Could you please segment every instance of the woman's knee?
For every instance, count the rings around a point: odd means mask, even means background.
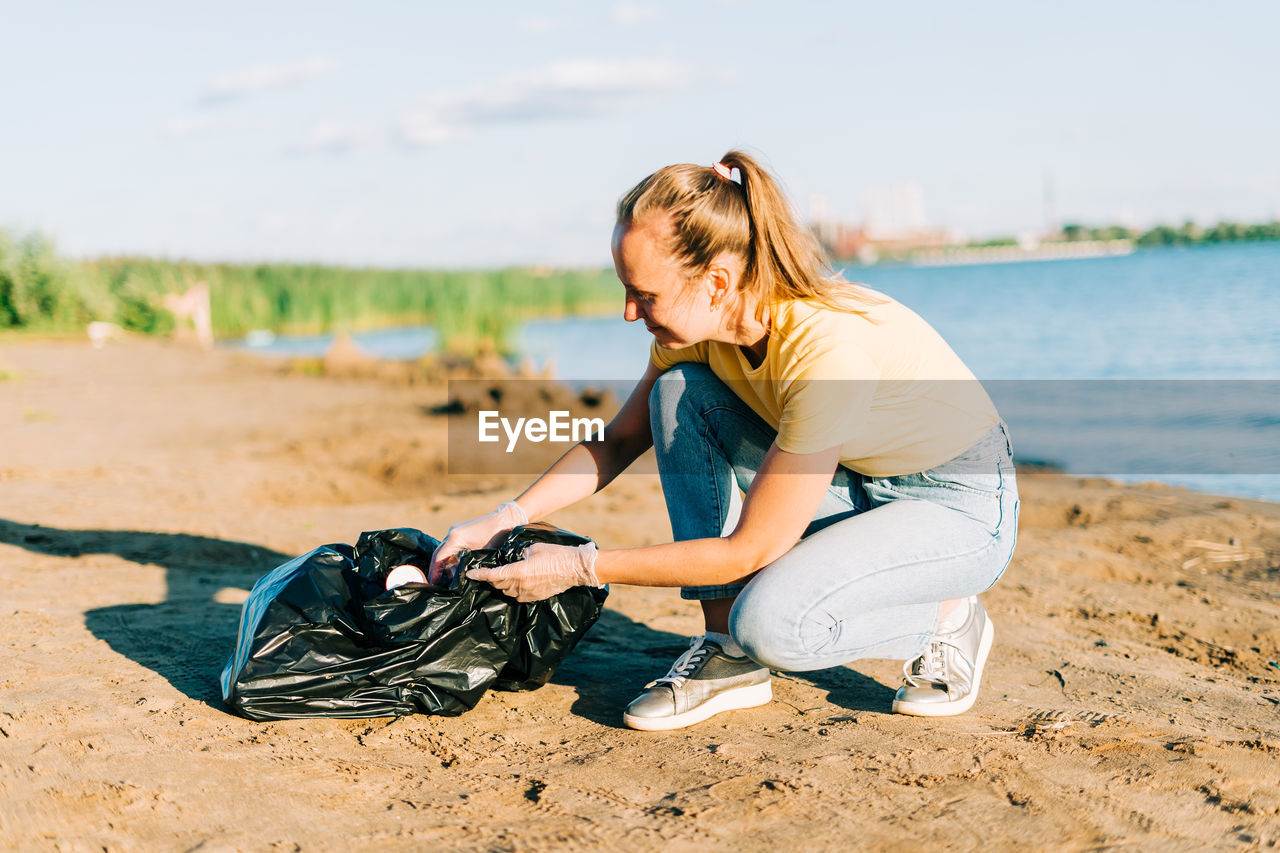
[[[691,390],[697,385],[713,381],[719,381],[706,365],[699,363],[679,363],[658,376],[649,394],[649,407],[652,432],[658,449],[662,450],[665,443],[671,439],[677,426],[686,421],[696,407],[691,406]]]
[[[763,607],[763,603],[743,594],[738,600],[730,614],[729,623],[729,635],[740,645],[748,656],[763,666],[780,670],[801,670],[808,657],[799,642],[799,635],[795,622],[773,608]]]
[[[672,409],[685,399],[689,386],[694,383],[716,378],[707,365],[693,362],[683,362],[675,365],[659,375],[649,395],[650,412]]]

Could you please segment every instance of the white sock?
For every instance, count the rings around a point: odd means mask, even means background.
[[[941,621],[938,628],[938,633],[949,633],[955,631],[965,623],[970,616],[970,598],[966,597],[961,599],[959,604],[944,618]]]
[[[739,645],[729,634],[725,633],[706,631],[705,636],[707,640],[714,642],[719,645],[724,652],[732,657],[740,657],[745,656],[745,652]]]

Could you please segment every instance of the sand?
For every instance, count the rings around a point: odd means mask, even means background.
[[[811,674],[777,674],[774,703],[664,735],[623,729],[619,710],[647,680],[662,674],[699,626],[698,613],[673,591],[617,588],[597,626],[546,688],[527,694],[491,694],[465,716],[254,723],[221,707],[215,678],[231,649],[244,590],[273,565],[323,542],[353,542],[362,530],[411,524],[435,534],[513,494],[518,482],[444,475],[446,389],[439,383],[286,375],[224,352],[207,355],[158,341],[130,341],[96,350],[81,342],[8,342],[1,346],[0,425],[0,848],[18,850],[655,850],[894,849],[919,842],[946,849],[1258,849],[1280,844],[1280,506],[1159,487],[1123,487],[1104,481],[1024,473],[1022,530],[1013,565],[985,600],[998,632],[979,703],[963,717],[925,721],[888,712],[900,664],[877,660]],[[660,541],[669,535],[656,477],[638,473],[553,520],[609,547]]]

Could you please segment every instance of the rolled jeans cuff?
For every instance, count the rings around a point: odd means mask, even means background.
[[[689,600],[706,600],[734,598],[748,585],[744,582],[730,584],[682,587],[680,593],[682,599]]]

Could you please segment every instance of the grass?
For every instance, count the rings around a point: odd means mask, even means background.
[[[20,237],[0,230],[0,328],[52,334],[82,333],[88,321],[111,321],[131,331],[162,335],[172,330],[174,319],[160,304],[164,293],[180,293],[201,280],[210,286],[212,319],[216,337],[237,338],[256,328],[287,334],[310,334],[416,324],[433,324],[439,332],[442,350],[467,354],[491,347],[505,352],[513,327],[526,318],[620,311],[622,291],[610,270],[544,271],[518,268],[482,271],[360,269],[297,264],[213,264],[126,257],[73,262],[60,256],[51,242],[37,234]]]

